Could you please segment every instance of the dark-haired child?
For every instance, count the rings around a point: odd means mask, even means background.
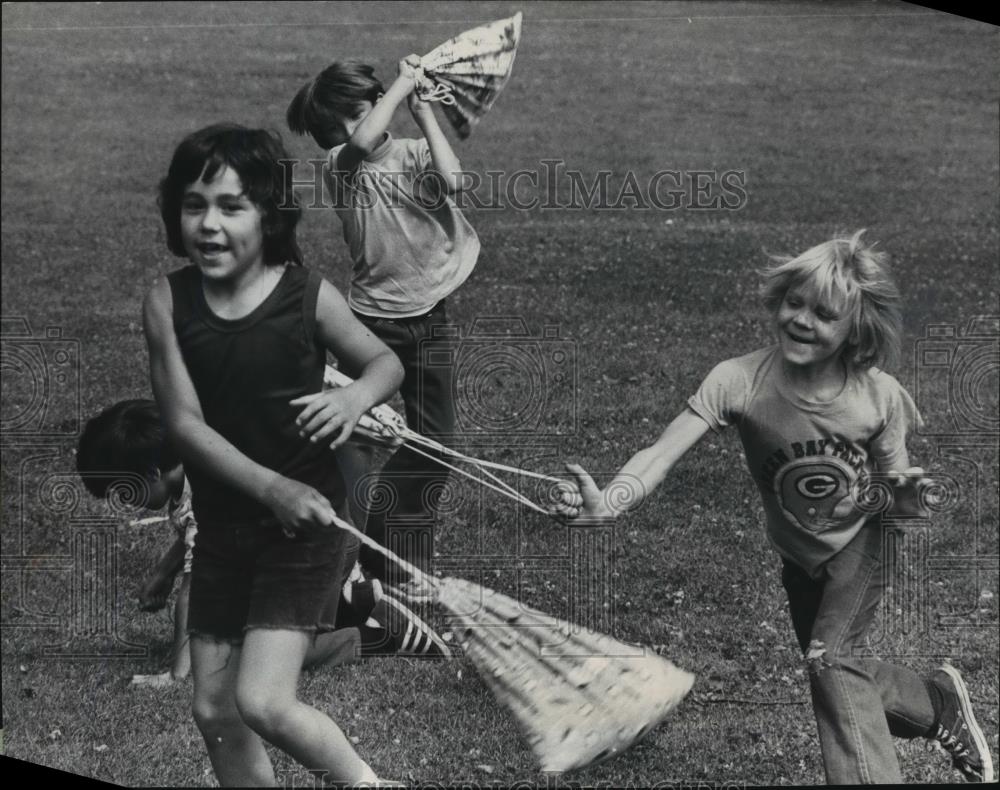
[[[128,477],[145,480],[144,506],[151,510],[167,509],[166,519],[176,533],[175,541],[159,560],[139,593],[139,606],[146,611],[158,611],[164,607],[179,572],[183,576],[174,609],[174,631],[170,670],[158,674],[133,676],[133,684],[162,686],[187,677],[190,669],[187,630],[187,619],[192,553],[197,528],[191,507],[191,497],[181,462],[165,440],[163,425],[155,402],[143,399],[120,401],[88,421],[78,443],[77,468],[88,491],[96,497],[104,499],[115,486],[130,484]]]
[[[317,634],[334,630],[346,535],[331,524],[338,509],[344,517],[344,484],[332,450],[348,438],[362,412],[392,395],[402,380],[402,368],[393,354],[357,320],[334,287],[303,266],[294,235],[301,212],[285,189],[280,161],[288,157],[276,134],[224,123],[199,130],[179,143],[160,188],[160,205],[170,250],[191,262],[153,286],[144,304],[144,325],[149,348],[152,385],[171,443],[176,447],[190,480],[199,532],[193,560],[189,616],[195,717],[220,785],[275,785],[275,775],[263,741],[268,741],[330,783],[375,782],[376,776],[328,716],[298,699],[297,687],[304,657]],[[359,373],[353,385],[324,392],[322,387],[327,351]]]
[[[163,424],[155,402],[143,398],[117,402],[88,421],[78,443],[77,468],[88,491],[98,498],[107,498],[115,487],[135,488],[138,480],[144,481],[143,507],[154,512],[167,508],[166,515],[138,521],[166,522],[176,531],[176,539],[158,561],[138,594],[140,609],[156,612],[164,607],[179,573],[181,582],[174,608],[174,628],[170,669],[161,673],[133,675],[132,684],[160,688],[187,677],[190,669],[187,626],[191,566],[197,528],[191,505],[191,494],[181,462],[165,440]],[[367,656],[392,655],[439,655],[447,652],[436,635],[409,610],[390,600],[383,600],[378,582],[365,580],[351,558],[356,555],[357,542],[346,552],[348,565],[354,569],[336,595],[341,596],[334,631],[318,635],[304,658],[305,669],[321,665],[328,668]]]
[[[409,426],[423,435],[444,440],[455,428],[450,341],[454,334],[446,314],[446,299],[468,278],[478,260],[479,238],[451,197],[464,187],[461,167],[428,102],[418,99],[413,89],[420,75],[419,58],[411,56],[398,64],[398,75],[387,91],[375,77],[372,67],[356,61],[335,62],[301,88],[287,110],[287,124],[296,134],[308,133],[327,154],[325,175],[354,265],[348,301],[355,315],[395,352],[406,370],[401,392]],[[400,540],[392,539],[392,550],[426,570],[433,547],[424,539],[448,474],[432,460],[401,447],[381,471],[381,482],[391,487],[395,501],[391,514],[382,508],[368,511],[366,532],[384,545],[389,538],[386,521]],[[395,139],[386,131],[396,110],[404,98],[423,136],[419,139]],[[389,569],[382,556],[362,547],[363,564],[384,580]]]

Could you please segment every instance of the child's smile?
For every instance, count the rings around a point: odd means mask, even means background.
[[[776,318],[780,346],[785,360],[797,366],[817,366],[837,357],[850,336],[852,316],[845,303],[837,304],[826,304],[807,283],[789,288],[778,310]]]
[[[181,211],[181,229],[185,247],[191,260],[202,270],[203,275],[214,280],[230,280],[238,278],[256,265],[263,263],[263,242],[262,215],[258,208],[245,194],[241,180],[235,171],[227,167],[219,172],[209,181],[200,180],[189,185],[185,190]]]
[[[213,257],[229,250],[228,244],[226,245],[210,242],[197,242],[196,246],[204,258]]]

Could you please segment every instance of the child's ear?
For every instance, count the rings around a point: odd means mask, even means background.
[[[154,467],[150,467],[146,474],[146,478],[148,482],[152,483],[156,483],[161,479],[162,475],[162,471],[157,467],[153,466]]]

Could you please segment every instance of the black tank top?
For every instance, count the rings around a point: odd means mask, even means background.
[[[237,320],[224,320],[213,313],[205,301],[200,272],[193,264],[168,275],[173,301],[173,324],[184,360],[195,388],[206,423],[252,460],[285,476],[313,486],[337,507],[344,499],[344,483],[332,451],[322,442],[316,445],[300,437],[294,420],[302,408],[289,405],[291,399],[321,391],[327,352],[315,336],[315,314],[321,278],[304,267],[288,266],[270,295],[251,313]],[[186,467],[193,494],[192,504],[200,530],[219,524],[243,523],[274,518],[270,509],[213,477],[210,470]]]

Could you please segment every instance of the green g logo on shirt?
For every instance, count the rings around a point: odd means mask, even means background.
[[[779,470],[775,477],[774,487],[778,502],[785,516],[791,523],[811,532],[820,532],[846,525],[856,520],[857,514],[854,491],[857,485],[857,474],[846,462],[834,457],[816,458],[812,457],[792,461]]]
[[[839,486],[840,482],[834,475],[820,472],[797,478],[795,485],[796,490],[803,496],[809,499],[821,499],[835,492]]]

